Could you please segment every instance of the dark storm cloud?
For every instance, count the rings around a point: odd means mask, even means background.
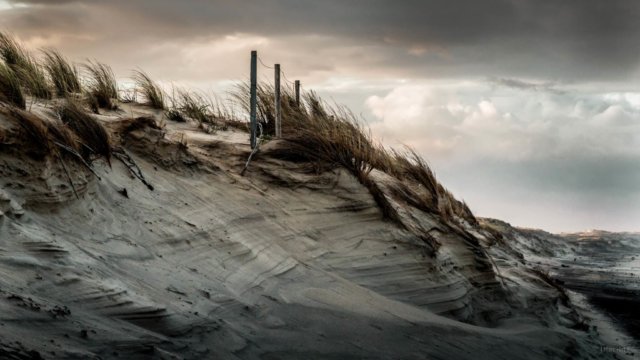
[[[455,65],[456,72],[483,76],[528,76],[566,80],[582,79],[623,78],[637,69],[640,52],[640,42],[636,41],[640,32],[640,2],[633,0],[574,0],[562,1],[540,0],[487,0],[483,1],[419,0],[392,1],[388,0],[283,0],[241,1],[222,0],[212,1],[197,0],[185,1],[160,0],[122,1],[25,0],[9,2],[30,6],[14,10],[10,24],[31,32],[69,28],[66,24],[50,23],[51,11],[73,13],[72,22],[110,17],[113,28],[98,28],[98,24],[88,21],[81,25],[75,24],[76,30],[103,36],[114,31],[118,36],[135,31],[147,37],[162,37],[166,40],[213,36],[236,33],[248,33],[274,37],[316,35],[335,37],[340,43],[379,46],[379,54],[383,59],[394,58],[397,66],[415,74],[428,69],[440,70],[445,77]],[[375,65],[371,60],[363,59],[363,65]],[[292,47],[305,45],[293,43]]]
[[[489,81],[497,85],[503,86],[515,89],[546,92],[557,94],[562,94],[566,92],[557,88],[555,83],[548,82],[542,83],[535,83],[513,78],[490,78]]]

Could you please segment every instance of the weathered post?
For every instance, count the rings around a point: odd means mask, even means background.
[[[300,104],[300,80],[295,80],[295,92],[296,104],[299,108]]]
[[[257,51],[251,51],[251,64],[250,87],[250,141],[251,149],[255,149],[256,145],[257,129]]]
[[[282,136],[281,131],[281,99],[280,76],[281,73],[280,68],[280,64],[275,64],[275,82],[274,80],[275,86],[275,135],[278,139]]]

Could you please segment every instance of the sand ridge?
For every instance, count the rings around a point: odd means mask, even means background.
[[[597,351],[606,343],[593,328],[579,326],[584,318],[569,304],[563,304],[558,290],[536,276],[523,254],[532,251],[522,243],[537,241],[531,235],[513,228],[499,230],[506,238],[498,242],[487,229],[462,222],[454,226],[434,215],[391,201],[403,218],[405,228],[385,218],[367,190],[348,172],[338,169],[318,174],[307,172],[302,165],[268,157],[269,146],[283,146],[276,141],[266,145],[264,154],[253,161],[245,177],[238,175],[249,153],[247,134],[234,128],[207,135],[192,124],[176,124],[161,119],[162,114],[138,105],[125,105],[123,110],[98,117],[111,132],[124,117],[149,116],[167,124],[163,129],[141,128],[116,139],[140,168],[153,190],[132,176],[121,162],[95,164],[100,180],[80,165],[70,164],[80,199],[75,198],[57,162],[32,160],[16,148],[0,149],[0,166],[0,355],[16,358],[56,358],[311,359],[479,359],[614,358],[614,354]],[[424,231],[442,243],[435,257],[429,254],[421,237]],[[389,180],[381,174],[374,178],[384,190]],[[562,247],[548,246],[550,254],[564,251]],[[48,116],[45,106],[39,113]]]

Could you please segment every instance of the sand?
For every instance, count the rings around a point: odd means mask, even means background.
[[[443,244],[434,258],[430,256],[423,241],[415,234],[384,218],[367,189],[348,173],[339,169],[319,174],[304,172],[300,165],[258,155],[243,178],[239,174],[249,153],[247,133],[234,129],[206,135],[194,125],[169,123],[164,131],[145,129],[135,131],[122,141],[154,190],[139,181],[119,162],[94,164],[100,180],[78,164],[69,163],[80,199],[76,199],[58,162],[32,160],[19,149],[6,144],[0,148],[0,358],[16,359],[442,359],[606,359],[626,356],[601,349],[615,344],[591,325],[584,325],[591,310],[561,300],[561,293],[531,270],[540,258],[551,259],[569,254],[570,246],[558,246],[552,237],[540,239],[528,232],[496,222],[503,239],[496,242],[486,228],[462,224],[458,232],[437,216],[414,209],[401,209],[406,221],[427,231]],[[137,105],[99,117],[111,130],[121,117],[136,115],[162,116]],[[179,141],[186,141],[188,149],[180,148]],[[48,115],[46,107],[33,110]],[[377,174],[381,187],[385,176]],[[275,141],[264,147],[282,145]]]

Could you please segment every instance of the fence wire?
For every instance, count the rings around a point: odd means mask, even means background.
[[[260,56],[257,56],[258,60],[262,66],[268,69],[274,70],[274,67],[269,66],[264,63]]]

